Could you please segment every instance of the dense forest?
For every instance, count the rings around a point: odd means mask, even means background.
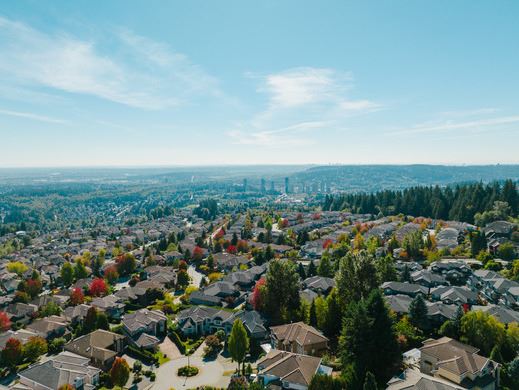
[[[519,209],[519,194],[515,183],[511,180],[507,180],[503,183],[494,182],[489,184],[477,183],[443,187],[435,186],[419,186],[397,191],[389,190],[380,191],[375,193],[355,193],[326,196],[323,205],[323,210],[347,210],[357,213],[367,213],[388,215],[401,213],[406,215],[421,216],[446,220],[456,220],[473,223],[485,213],[499,212],[503,216],[517,216]]]

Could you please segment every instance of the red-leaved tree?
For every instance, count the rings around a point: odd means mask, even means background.
[[[119,274],[115,265],[111,265],[104,270],[104,276],[109,283],[112,284],[116,282],[119,277]]]
[[[84,303],[84,294],[81,288],[74,288],[71,293],[70,296],[70,303],[73,305],[78,305]]]
[[[7,366],[13,367],[20,363],[23,356],[22,343],[17,339],[13,338],[9,338],[6,343],[4,348],[2,351],[2,359]]]
[[[108,288],[106,283],[104,279],[100,278],[95,278],[91,283],[89,288],[89,292],[91,296],[95,296],[97,297],[106,295],[108,291]]]
[[[202,260],[204,255],[204,252],[202,248],[198,246],[195,246],[195,248],[193,250],[192,256],[193,260],[198,261]]]
[[[6,312],[0,312],[0,331],[5,331],[9,330],[11,326],[11,322]]]
[[[263,308],[264,302],[264,298],[266,290],[266,279],[264,278],[260,278],[256,283],[253,292],[251,300],[251,303],[254,309],[259,311]]]
[[[237,247],[231,244],[227,246],[226,251],[231,254],[236,254],[237,252]]]
[[[120,387],[124,387],[129,378],[130,369],[125,359],[120,357],[116,357],[113,363],[112,367],[110,371],[110,377],[113,384]]]

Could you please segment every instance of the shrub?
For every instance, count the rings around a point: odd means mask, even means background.
[[[183,366],[178,369],[177,374],[179,376],[188,377],[192,377],[198,374],[199,370],[197,367],[193,366]]]

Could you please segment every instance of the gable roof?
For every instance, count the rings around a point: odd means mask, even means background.
[[[286,381],[304,386],[308,386],[312,378],[317,371],[321,363],[321,358],[281,351],[273,349],[263,358],[258,361],[258,368],[260,368],[260,375],[269,375],[277,377],[282,381]]]
[[[272,334],[280,341],[284,344],[289,344],[296,341],[299,345],[310,345],[323,342],[327,342],[328,338],[323,335],[313,327],[302,322],[294,323],[271,327]]]

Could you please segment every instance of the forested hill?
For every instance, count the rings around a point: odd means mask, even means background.
[[[457,220],[472,223],[477,219],[483,217],[489,219],[505,218],[508,216],[517,217],[519,209],[519,195],[516,184],[511,180],[506,180],[503,185],[496,182],[488,184],[477,183],[444,187],[434,186],[419,186],[401,190],[386,190],[373,193],[349,193],[334,195],[327,195],[323,204],[323,210],[349,210],[353,212],[377,214],[381,212],[386,215],[403,213],[402,214],[448,220]],[[507,204],[495,202],[506,202]]]
[[[308,168],[292,175],[291,179],[295,183],[299,182],[309,184],[313,182],[325,182],[331,188],[342,191],[353,192],[363,191],[370,192],[388,189],[397,190],[417,186],[423,186],[438,185],[442,186],[459,183],[504,181],[506,179],[519,180],[519,165],[491,165],[469,166],[425,165],[332,165],[330,166],[321,166]]]

